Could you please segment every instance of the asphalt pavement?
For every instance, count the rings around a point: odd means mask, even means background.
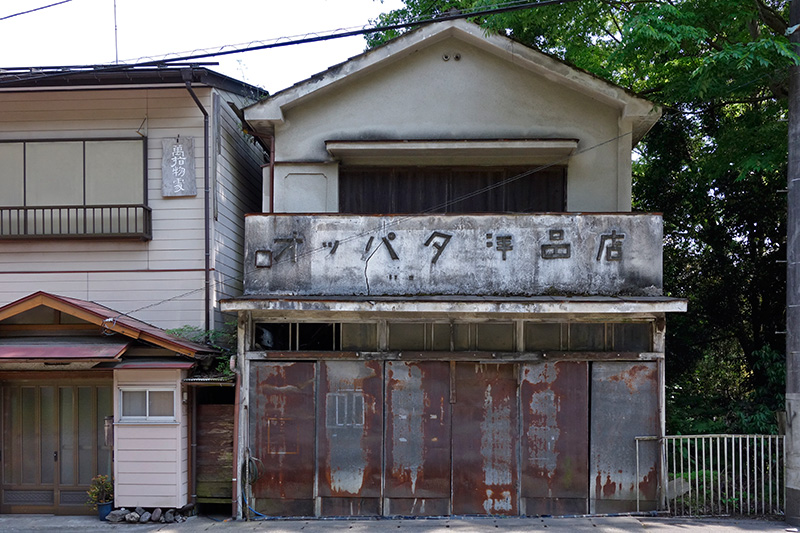
[[[475,533],[479,532],[528,533],[532,532],[551,533],[625,533],[629,532],[666,533],[685,533],[690,532],[709,533],[776,532],[799,531],[782,521],[759,519],[727,518],[670,518],[625,516],[605,517],[551,518],[458,518],[426,519],[368,519],[235,521],[203,516],[191,517],[181,524],[114,524],[99,521],[96,517],[79,516],[27,515],[0,515],[0,532],[79,531],[113,531],[182,533],[198,531],[229,532],[267,531],[273,533],[364,533],[368,532],[427,533]]]

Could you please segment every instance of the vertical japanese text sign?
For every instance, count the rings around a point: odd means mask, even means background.
[[[174,139],[162,139],[163,150],[162,165],[162,197],[196,196],[197,192],[195,178],[194,137],[178,137]]]

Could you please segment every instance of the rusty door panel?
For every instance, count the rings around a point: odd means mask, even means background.
[[[518,435],[517,381],[513,364],[490,364],[456,363],[456,369],[452,426],[453,448],[453,514],[483,514],[518,515],[517,489],[518,477],[517,445]]]
[[[591,407],[590,494],[592,499],[590,509],[594,513],[627,512],[636,510],[636,486],[641,490],[641,510],[655,509],[658,483],[658,446],[644,443],[640,451],[640,479],[636,479],[635,436],[654,436],[660,434],[658,380],[657,363],[627,362],[594,362],[592,368]]]
[[[253,443],[251,452],[257,469],[257,480],[252,484],[253,496],[251,504],[260,513],[274,515],[300,515],[309,516],[314,514],[315,414],[314,397],[315,363],[253,362],[251,369],[251,397],[250,424]]]
[[[383,364],[376,361],[325,361],[320,363],[318,435],[319,473],[319,495],[322,499],[322,514],[327,515],[374,515],[380,512],[383,417]]]
[[[522,450],[521,481],[522,498],[525,503],[524,513],[528,515],[557,514],[587,514],[588,496],[588,362],[547,362],[542,363],[529,363],[522,365],[521,388],[520,392],[522,425],[521,446]]]
[[[385,498],[390,499],[387,514],[412,515],[447,514],[450,495],[450,367],[448,362],[411,362],[389,361],[386,365],[386,381]]]

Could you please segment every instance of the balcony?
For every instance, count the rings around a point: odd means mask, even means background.
[[[245,295],[342,296],[477,296],[481,297],[548,296],[660,296],[662,291],[662,216],[655,214],[570,214],[520,214],[379,216],[330,214],[310,215],[251,215],[246,218]]]
[[[152,240],[152,217],[151,208],[145,205],[80,205],[72,206],[0,207],[0,240],[61,239],[74,239],[99,238]]]

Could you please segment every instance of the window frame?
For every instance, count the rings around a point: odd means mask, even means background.
[[[51,143],[55,144],[64,143],[82,143],[82,154],[83,173],[82,177],[83,191],[83,204],[71,204],[70,207],[78,207],[90,205],[86,201],[86,144],[93,142],[129,142],[136,141],[141,143],[142,171],[142,196],[141,204],[129,204],[148,206],[148,192],[147,181],[148,169],[147,150],[148,146],[147,137],[141,136],[133,137],[127,136],[125,137],[88,137],[66,138],[20,139],[8,139],[0,140],[1,144],[21,144],[23,148],[23,173],[22,177],[23,191],[27,190],[28,185],[27,166],[27,144],[31,143],[42,144]],[[13,207],[40,207],[29,203],[24,191],[22,204]]]
[[[124,423],[176,423],[178,420],[177,416],[178,410],[176,388],[171,387],[124,386],[126,387],[119,387],[119,422]],[[150,392],[168,392],[172,393],[172,415],[160,416],[150,415]],[[127,392],[145,392],[145,416],[133,415],[125,415],[124,411],[125,407],[124,400],[124,394]]]

